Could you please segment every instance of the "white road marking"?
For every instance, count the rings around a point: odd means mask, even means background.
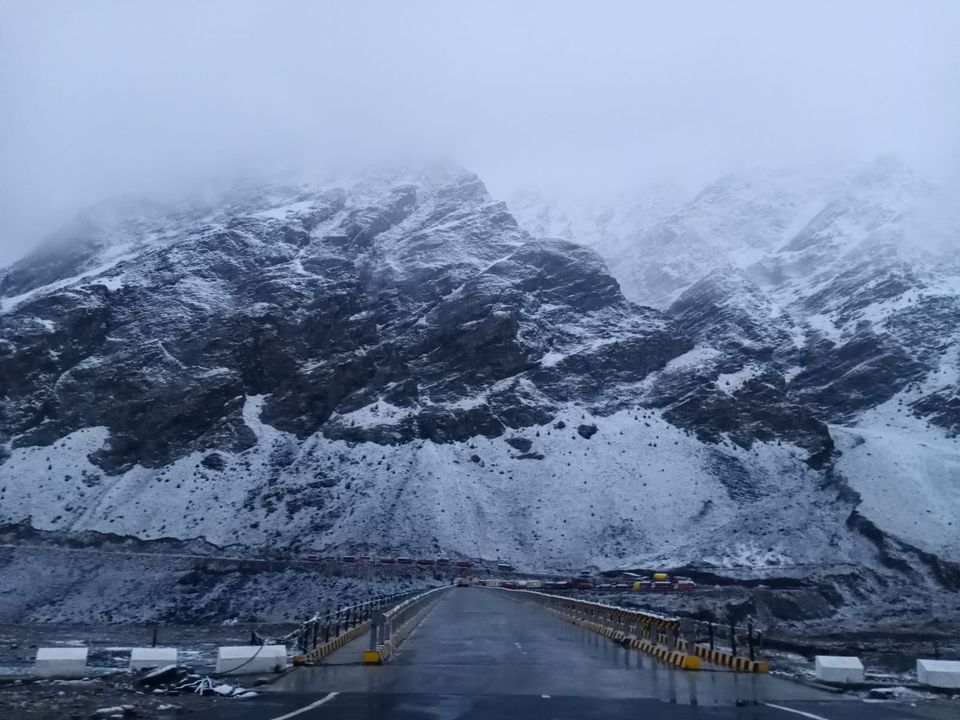
[[[791,713],[813,720],[830,720],[822,716],[790,708],[769,703],[763,703],[767,706],[776,709]]]
[[[271,720],[287,720],[301,714],[320,706],[335,698],[340,693],[336,692],[332,692],[323,698],[309,705],[284,715],[268,719]]]

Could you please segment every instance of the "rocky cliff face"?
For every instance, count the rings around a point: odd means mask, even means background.
[[[870,520],[884,533],[889,504],[877,490],[854,425],[868,413],[902,409],[902,416],[940,428],[934,465],[953,462],[948,437],[955,434],[957,295],[913,260],[852,252],[838,266],[823,265],[838,253],[854,217],[864,237],[889,249],[899,214],[880,201],[828,205],[776,249],[808,202],[807,192],[749,199],[749,187],[726,180],[651,228],[663,255],[691,265],[690,277],[662,264],[672,283],[649,285],[672,302],[655,309],[629,301],[599,255],[573,240],[534,237],[466,170],[445,166],[370,174],[327,184],[247,185],[203,205],[168,207],[139,204],[99,207],[0,276],[0,520],[59,530],[93,529],[147,536],[205,537],[217,542],[458,553],[545,565],[703,559],[718,563],[796,563],[837,559],[878,563],[875,542],[846,522],[854,508],[876,505]],[[939,516],[925,519],[930,532],[893,523],[896,538],[941,555],[960,552],[960,530]],[[713,240],[709,254],[689,256],[691,216],[703,205],[710,209],[696,236]],[[955,502],[957,484],[946,478],[915,507]],[[736,255],[731,236],[743,233],[748,251]]]

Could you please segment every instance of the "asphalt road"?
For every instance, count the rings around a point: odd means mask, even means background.
[[[394,720],[536,720],[648,719],[678,720],[683,718],[765,720],[946,720],[957,717],[958,704],[951,702],[918,706],[888,703],[865,703],[853,697],[832,694],[770,676],[711,671],[687,672],[671,669],[637,652],[625,650],[608,640],[564,622],[505,593],[477,588],[458,588],[447,592],[386,666],[369,668],[360,663],[363,640],[341,649],[334,665],[294,670],[280,679],[263,696],[209,711],[210,720],[371,720],[378,717]]]

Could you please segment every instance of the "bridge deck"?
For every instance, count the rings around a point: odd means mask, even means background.
[[[298,669],[281,678],[266,696],[248,704],[231,704],[228,715],[211,713],[210,717],[243,720],[309,720],[378,718],[485,719],[553,718],[557,720],[597,718],[750,718],[754,720],[789,720],[799,708],[811,716],[839,720],[868,717],[872,718],[949,718],[900,705],[889,714],[882,705],[865,705],[849,697],[825,693],[774,677],[723,672],[686,672],[671,668],[497,591],[459,587],[445,594],[386,666],[374,667],[361,665],[363,641],[356,641],[334,654],[330,665]]]

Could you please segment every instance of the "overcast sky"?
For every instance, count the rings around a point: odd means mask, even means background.
[[[448,155],[481,174],[496,194],[526,184],[613,190],[663,175],[697,183],[742,166],[897,153],[927,173],[956,169],[960,146],[960,4],[957,0],[692,2],[479,0],[467,2],[263,0],[255,1],[0,0],[0,264],[11,261],[64,218],[89,203],[120,193],[160,192],[251,169],[388,159],[404,154]]]

